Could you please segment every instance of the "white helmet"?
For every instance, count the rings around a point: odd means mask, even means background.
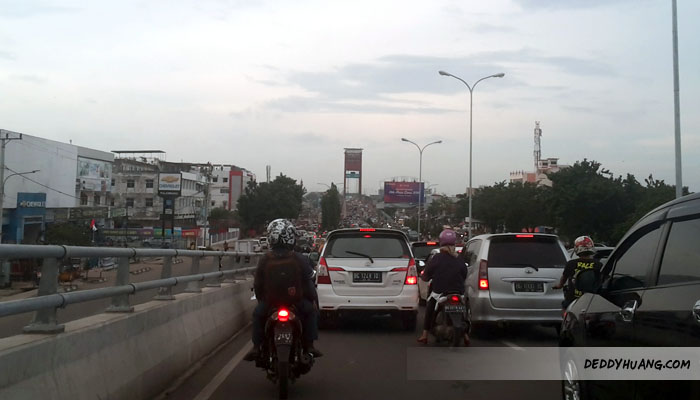
[[[591,254],[595,253],[593,240],[587,236],[580,236],[575,240],[574,245],[574,250],[577,255]]]
[[[290,249],[293,249],[296,242],[296,228],[288,219],[275,219],[267,226],[269,245],[274,248],[283,247]]]

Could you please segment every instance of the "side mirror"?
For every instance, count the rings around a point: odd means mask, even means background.
[[[575,281],[574,285],[576,289],[584,293],[595,293],[598,291],[600,284],[599,279],[599,275],[596,271],[592,270],[584,270],[577,275]]]

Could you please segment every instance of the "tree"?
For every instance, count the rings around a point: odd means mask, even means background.
[[[341,205],[339,193],[336,186],[332,183],[330,189],[325,192],[321,199],[322,222],[321,226],[323,230],[330,230],[335,229],[339,226],[341,217]]]
[[[64,223],[55,223],[48,225],[45,235],[46,244],[78,246],[90,246],[92,238],[89,228],[85,225],[68,222]]]
[[[302,208],[302,201],[305,190],[301,184],[297,184],[295,180],[281,174],[270,183],[264,182],[259,184],[255,181],[249,182],[244,194],[238,199],[238,217],[245,230],[254,230],[260,232],[264,230],[264,224],[278,218],[297,219]]]

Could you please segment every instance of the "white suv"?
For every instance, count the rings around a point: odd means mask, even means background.
[[[410,331],[415,329],[419,301],[417,268],[407,238],[402,231],[388,229],[357,228],[336,230],[329,234],[319,260],[317,278],[319,303],[322,325],[342,314],[353,312],[366,312],[374,314],[390,313],[401,318],[405,329]]]

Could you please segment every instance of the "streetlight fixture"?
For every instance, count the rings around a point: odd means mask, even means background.
[[[19,176],[36,173],[41,170],[33,170],[31,171],[15,173],[9,175],[3,179],[2,184],[0,188],[0,243],[2,243],[2,230],[3,226],[2,221],[4,212],[4,208],[5,184],[9,178],[15,176]]]
[[[432,142],[425,145],[421,148],[418,144],[412,141],[405,138],[401,138],[402,141],[410,143],[416,146],[419,151],[419,187],[418,210],[418,222],[417,229],[419,241],[421,237],[421,227],[420,223],[421,219],[421,211],[423,190],[422,183],[422,158],[423,150],[429,146],[434,144],[438,144],[442,143],[442,140]]]
[[[498,73],[484,77],[478,80],[471,86],[464,80],[450,73],[443,71],[439,71],[439,75],[452,77],[460,81],[466,85],[470,93],[470,111],[469,134],[469,187],[468,192],[469,210],[468,233],[468,241],[472,236],[472,122],[473,100],[473,91],[478,83],[489,78],[501,78],[506,75],[503,73]]]

